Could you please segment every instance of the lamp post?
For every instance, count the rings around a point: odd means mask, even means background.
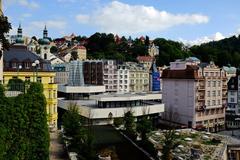
[[[37,83],[38,73],[38,68],[40,63],[39,60],[35,60],[36,68],[36,81]]]
[[[37,82],[38,72],[38,65],[40,64],[39,60],[35,60],[32,64],[33,70],[33,82]],[[35,71],[36,73],[36,79],[35,76]]]
[[[19,70],[22,69],[22,65],[18,65],[17,72],[17,79],[19,75]]]
[[[36,63],[32,63],[33,71],[33,82],[35,82],[35,71]]]

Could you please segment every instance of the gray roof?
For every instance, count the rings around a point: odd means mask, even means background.
[[[38,60],[40,61],[40,65],[42,65],[42,68],[39,69],[39,71],[53,71],[51,66],[50,62],[43,59],[34,53],[28,50],[27,51],[27,47],[23,45],[12,45],[8,51],[4,51],[4,57],[3,55],[4,65],[4,70],[13,70],[15,69],[11,68],[10,62],[13,61],[17,61],[17,63],[23,65],[22,63],[25,62],[30,62],[32,63]],[[23,70],[28,70],[24,68],[23,66]],[[30,70],[32,70],[31,66],[29,69]]]

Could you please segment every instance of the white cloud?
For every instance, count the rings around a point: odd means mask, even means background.
[[[209,17],[199,14],[173,14],[165,11],[161,11],[151,6],[137,5],[131,5],[127,4],[117,1],[113,1],[97,11],[95,11],[89,15],[84,15],[80,14],[76,16],[76,20],[80,23],[87,23],[99,27],[102,31],[106,32],[110,32],[122,34],[134,34],[146,32],[151,32],[162,31],[175,26],[186,24],[192,24],[190,25],[197,24],[206,23],[209,21]]]
[[[222,33],[218,32],[216,32],[216,33],[210,36],[206,36],[199,38],[198,38],[194,40],[185,40],[181,38],[178,40],[180,41],[187,45],[191,46],[195,45],[199,45],[203,43],[206,43],[212,41],[218,41],[222,39],[226,38]]]
[[[16,4],[29,8],[33,9],[38,8],[39,8],[39,4],[37,2],[28,0],[7,0],[6,3],[8,5]]]
[[[76,16],[76,19],[79,23],[86,24],[88,23],[90,19],[89,15],[80,14]]]

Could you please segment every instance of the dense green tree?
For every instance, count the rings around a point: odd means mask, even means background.
[[[144,116],[138,121],[137,126],[137,131],[141,134],[142,140],[147,140],[147,133],[149,133],[152,129],[152,124],[151,119],[150,119],[146,116]]]
[[[0,25],[1,23],[0,28],[0,43],[2,43],[2,48],[0,48],[1,49],[5,50],[9,48],[9,43],[7,39],[5,38],[5,34],[9,32],[11,28],[11,24],[8,22],[8,18],[6,16],[2,15],[0,17]],[[0,55],[0,59],[1,57],[3,55]]]
[[[134,139],[136,138],[136,128],[135,119],[133,115],[133,113],[131,110],[125,113],[124,114],[124,119],[123,117],[124,122],[124,126],[126,131],[126,134],[130,137]]]
[[[35,92],[29,92],[25,94],[20,94],[19,96],[10,98],[5,97],[2,91],[4,87],[0,86],[1,90],[0,97],[0,137],[0,159],[19,159],[30,160],[34,159],[39,160],[49,160],[49,136],[47,123],[46,118],[46,101],[42,91],[43,91],[42,84],[34,83],[29,86]]]
[[[43,93],[43,87],[41,83],[31,83],[28,92],[25,96],[26,102],[25,107],[29,108],[27,114],[29,118],[28,132],[28,136],[30,145],[30,152],[29,157],[30,159],[43,160],[48,160],[49,158],[49,135],[47,122],[46,103],[46,99]]]
[[[239,62],[240,58],[240,37],[238,36],[231,36],[233,37],[223,39],[223,40],[218,41],[214,41],[207,43],[202,44],[200,45],[196,45],[191,47],[190,50],[194,56],[198,57],[200,59],[205,62],[214,61],[217,65],[222,66],[226,65],[231,64],[236,67],[238,67],[240,66]]]
[[[57,53],[58,52],[58,48],[56,46],[52,46],[50,49],[50,52],[53,53]]]
[[[169,62],[175,61],[177,59],[182,59],[190,56],[191,54],[187,49],[186,51],[184,44],[177,42],[169,40],[168,40],[161,38],[157,38],[154,40],[154,44],[159,47],[159,56],[157,56],[156,61],[157,65],[160,66],[165,65],[169,65]]]
[[[77,51],[73,51],[71,52],[71,56],[70,60],[76,60],[80,57],[78,57],[78,52]]]
[[[72,150],[78,153],[78,158],[81,160],[91,160],[95,159],[96,156],[95,151],[93,145],[93,136],[92,136],[90,127],[88,127],[84,126],[84,122],[80,115],[79,114],[78,106],[75,104],[70,104],[68,111],[63,115],[63,119],[64,135],[65,135],[69,138],[67,138],[70,142],[70,150]]]
[[[172,160],[173,158],[172,151],[181,143],[178,140],[178,138],[176,134],[176,131],[174,129],[170,129],[166,131],[163,134],[164,137],[161,143],[162,143],[162,154],[161,159],[164,160]]]

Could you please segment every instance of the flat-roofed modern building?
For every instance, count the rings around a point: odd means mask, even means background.
[[[102,91],[100,87],[94,88],[98,86],[92,86],[92,90],[90,88],[82,88],[81,92],[79,88],[75,90],[79,92],[74,96],[71,95],[73,91],[65,91],[65,98],[59,98],[58,103],[59,107],[63,109],[67,110],[70,104],[75,104],[79,107],[79,111],[80,115],[88,119],[92,120],[93,124],[99,125],[112,123],[114,118],[123,117],[124,113],[131,110],[135,117],[146,115],[158,117],[160,113],[164,112],[164,105],[161,100],[161,93],[137,94],[120,94],[114,93],[93,95],[98,91],[99,94]],[[60,87],[58,91],[63,91]]]

